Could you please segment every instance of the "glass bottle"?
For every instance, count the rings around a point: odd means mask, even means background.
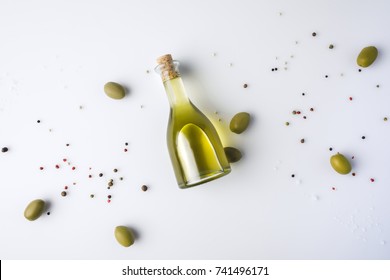
[[[168,54],[157,59],[157,64],[155,71],[160,74],[170,103],[170,112],[167,133],[167,139],[168,149],[177,181],[180,188],[187,188],[201,184],[223,176],[230,173],[231,169],[218,134],[212,123],[190,100],[187,95],[181,78],[178,70],[179,62],[172,59],[172,55]]]

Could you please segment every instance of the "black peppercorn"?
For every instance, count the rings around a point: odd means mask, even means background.
[[[9,149],[6,147],[4,147],[0,150],[4,153],[7,152]]]

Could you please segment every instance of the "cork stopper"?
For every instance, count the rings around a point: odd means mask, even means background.
[[[171,54],[168,54],[161,56],[157,58],[157,63],[160,64],[171,64],[173,60]]]
[[[157,58],[157,61],[161,76],[164,82],[168,80],[180,77],[180,75],[177,69],[177,67],[178,63],[175,64],[171,54],[167,54]]]

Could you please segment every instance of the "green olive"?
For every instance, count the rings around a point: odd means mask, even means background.
[[[36,220],[37,219],[41,216],[45,209],[45,203],[44,201],[40,199],[37,199],[29,203],[24,212],[24,216],[27,220],[32,221]]]
[[[357,58],[357,64],[362,67],[367,67],[371,65],[376,59],[378,55],[378,51],[376,47],[374,46],[370,46],[362,49]]]
[[[109,82],[104,85],[104,91],[108,97],[115,99],[122,99],[125,95],[125,90],[122,85],[119,84],[114,82]]]
[[[229,162],[229,163],[233,163],[238,161],[242,158],[242,154],[241,154],[240,150],[237,149],[233,147],[226,147],[224,148],[226,156]]]
[[[239,112],[241,113],[237,113],[232,119],[230,123],[230,130],[235,133],[240,134],[246,130],[249,124],[250,120],[250,114],[245,112]]]
[[[119,244],[125,247],[127,247],[131,246],[134,242],[134,235],[130,229],[124,226],[117,226],[114,233],[115,235],[115,237]]]
[[[335,171],[341,174],[347,174],[351,172],[351,165],[347,158],[343,155],[339,153],[337,153],[330,158],[330,161],[331,165]]]

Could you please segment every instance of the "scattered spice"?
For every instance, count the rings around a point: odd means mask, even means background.
[[[288,126],[291,124],[289,122],[285,122],[285,125]]]
[[[331,147],[330,146],[329,151],[332,151],[334,149]]]
[[[99,173],[99,177],[102,177],[103,175],[103,173]]]
[[[302,93],[302,96],[305,96],[305,93]]]
[[[246,84],[244,84],[243,87],[246,88],[249,86]]]
[[[355,176],[356,174],[357,173],[352,173],[352,176]]]
[[[118,178],[121,180],[123,180],[123,177]]]
[[[294,178],[295,176],[295,174],[291,174],[291,177]]]
[[[332,190],[335,191],[337,189],[334,187],[332,187]]]
[[[67,190],[68,188],[68,186],[65,186],[64,189]]]
[[[294,110],[295,111],[292,111],[293,116],[294,115],[298,113]]]
[[[109,181],[108,184],[109,187],[112,187],[113,185],[113,181]]]
[[[39,169],[42,170],[45,168],[41,166]]]
[[[301,114],[301,112],[299,111],[297,111],[296,114]]]
[[[110,203],[112,201],[109,199],[108,198],[107,203]]]
[[[72,170],[75,170],[77,168],[74,166],[73,165]]]
[[[386,117],[384,117],[384,121],[388,121],[388,118]]]
[[[125,147],[124,152],[127,152],[129,150],[127,149]]]
[[[110,200],[112,196],[110,195],[107,196]]]
[[[325,75],[325,78],[328,78],[328,75]]]
[[[148,188],[146,185],[142,185],[141,190],[145,192],[149,189]]]
[[[91,174],[87,177],[92,178],[92,175]]]
[[[366,137],[364,136],[360,137],[364,140]]]
[[[303,119],[306,119],[308,117],[304,116],[303,115]]]
[[[38,120],[37,119],[37,123],[40,123],[42,121]]]
[[[318,34],[315,32],[313,32],[312,35],[314,37]]]
[[[65,197],[67,194],[67,192],[66,191],[62,191],[61,194],[61,196]]]
[[[370,181],[373,182],[376,180],[374,178],[370,178]]]
[[[71,145],[67,143],[66,146],[67,146]]]
[[[118,169],[114,169],[113,172],[116,172],[114,173],[118,172]]]
[[[349,100],[352,101],[354,99],[351,97],[349,97]]]
[[[9,149],[6,147],[4,147],[0,150],[4,153],[7,152]]]
[[[48,212],[47,211],[47,215],[50,215],[52,213]]]
[[[305,141],[305,139],[303,138],[299,141],[302,143],[306,142]]]
[[[358,72],[361,72],[362,70],[363,69],[358,69]]]
[[[55,168],[58,169],[61,167],[57,164],[56,166],[55,164]]]
[[[331,43],[329,46],[329,49],[333,49],[334,47],[333,43],[332,45]]]
[[[90,194],[90,198],[94,198],[94,194]]]
[[[378,85],[380,84],[376,85],[377,88],[381,87]]]
[[[125,146],[128,146],[128,142],[127,143],[126,141]]]
[[[65,158],[64,157],[63,162],[66,162],[68,160]]]
[[[314,111],[314,108],[310,108],[310,111]]]

